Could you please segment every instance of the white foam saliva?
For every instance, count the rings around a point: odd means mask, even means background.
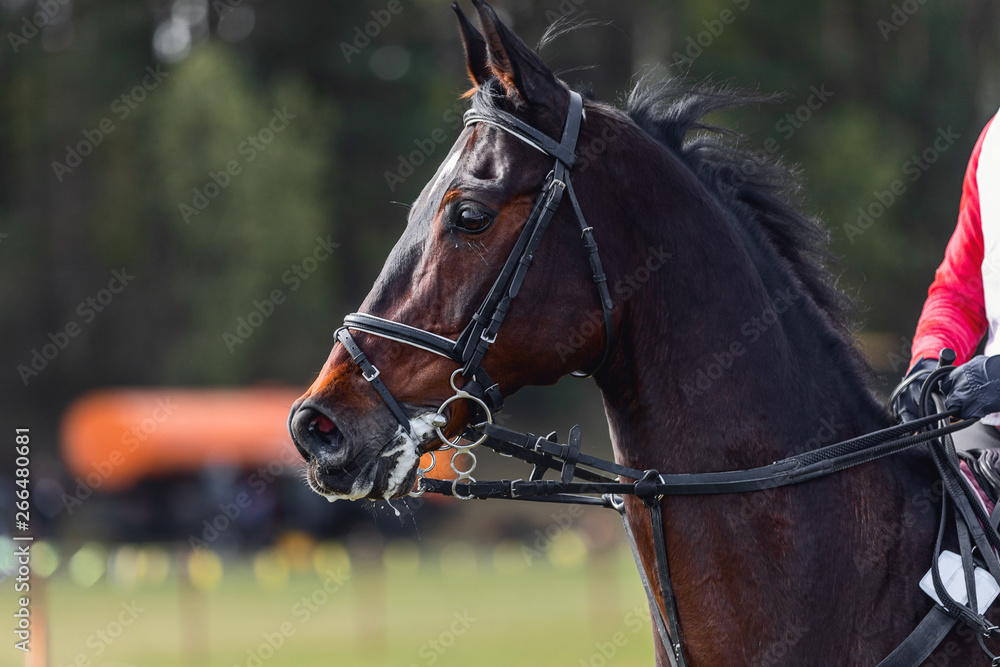
[[[399,491],[405,479],[419,459],[419,447],[432,439],[435,435],[436,412],[429,412],[410,419],[410,432],[405,431],[400,424],[392,437],[393,446],[380,455],[384,458],[400,454],[392,468],[386,490],[383,497],[388,500]],[[356,479],[349,492],[344,494],[332,493],[323,495],[330,503],[339,500],[357,500],[368,496],[374,485],[374,479],[366,475],[365,477]]]
[[[406,478],[415,466],[420,456],[418,447],[433,438],[435,434],[434,421],[436,417],[436,412],[429,412],[410,419],[410,434],[403,430],[402,425],[398,426],[393,438],[398,442],[395,446],[381,454],[384,458],[400,453],[389,476],[389,481],[384,496],[386,500],[397,494]]]
[[[331,503],[338,500],[357,500],[365,497],[370,493],[375,481],[369,478],[363,479],[357,478],[352,486],[350,492],[345,494],[331,493],[323,494],[326,499]]]

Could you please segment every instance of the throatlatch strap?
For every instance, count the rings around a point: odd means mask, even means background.
[[[609,291],[607,277],[603,270],[596,241],[593,235],[593,228],[587,225],[575,193],[571,180],[567,179],[567,193],[581,229],[581,236],[592,272],[592,279],[597,288],[602,311],[602,316],[605,333],[605,343],[601,358],[591,371],[575,371],[573,375],[579,377],[589,377],[602,368],[610,356],[614,341],[613,304]]]

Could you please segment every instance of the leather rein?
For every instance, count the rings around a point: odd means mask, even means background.
[[[571,428],[567,444],[558,443],[554,433],[543,437],[494,425],[492,416],[503,408],[502,392],[481,365],[518,293],[542,236],[565,196],[578,222],[602,308],[605,336],[603,355],[593,371],[573,373],[584,378],[600,369],[610,356],[614,340],[612,302],[591,227],[586,224],[569,176],[576,159],[575,147],[584,115],[581,95],[570,90],[569,108],[559,143],[505,111],[470,109],[464,117],[466,127],[480,122],[497,127],[555,159],[529,217],[488,294],[456,340],[406,324],[363,313],[350,313],[335,334],[367,381],[375,389],[406,433],[413,433],[409,417],[351,334],[355,330],[428,351],[460,364],[450,379],[455,394],[438,408],[437,434],[445,446],[472,456],[472,465],[464,470],[451,463],[458,479],[443,481],[424,476],[434,465],[419,470],[417,495],[429,492],[466,499],[498,498],[609,507],[620,514],[651,609],[653,621],[672,667],[687,667],[666,550],[661,501],[667,496],[742,493],[803,483],[928,442],[943,482],[942,515],[931,573],[939,601],[908,638],[877,667],[917,667],[938,645],[959,620],[975,630],[980,642],[998,630],[976,609],[975,586],[969,586],[968,604],[953,598],[941,578],[938,561],[950,499],[968,585],[976,571],[972,544],[995,579],[1000,580],[1000,536],[996,529],[1000,509],[988,517],[962,478],[950,434],[971,425],[975,420],[951,421],[956,411],[945,411],[748,470],[687,474],[661,474],[654,470],[639,470],[582,453],[580,426]],[[471,475],[476,461],[470,450],[480,445],[534,465],[528,480],[476,481]],[[624,495],[635,495],[647,509],[651,526],[659,591],[655,591],[645,570],[625,510]],[[442,432],[445,408],[455,400],[471,400],[482,420],[451,441]],[[559,473],[559,480],[543,479],[549,469]],[[942,376],[939,371],[927,379],[926,388]],[[467,380],[460,389],[454,382],[459,374]],[[996,667],[1000,662],[982,645]]]

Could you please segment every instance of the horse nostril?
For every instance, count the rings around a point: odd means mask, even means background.
[[[333,421],[328,417],[314,408],[302,406],[295,411],[290,420],[290,431],[294,442],[298,450],[306,461],[310,461],[314,458],[322,458],[337,454],[343,446],[343,440]]]
[[[319,414],[310,425],[310,428],[318,430],[321,434],[330,434],[335,428],[335,423],[323,414]]]
[[[339,447],[339,434],[333,421],[321,413],[318,413],[309,423],[307,428],[312,439],[327,448],[334,448]]]

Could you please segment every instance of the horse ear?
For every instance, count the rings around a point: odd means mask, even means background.
[[[466,56],[466,65],[469,76],[474,86],[473,91],[488,80],[492,74],[488,64],[487,55],[487,44],[481,33],[472,25],[459,6],[457,2],[453,2],[451,6],[458,18],[460,33]]]
[[[509,96],[516,96],[527,102],[552,105],[554,92],[560,88],[554,75],[538,56],[521,39],[502,23],[491,6],[480,0],[472,0],[481,20],[487,46],[487,56],[489,68],[506,90]]]

